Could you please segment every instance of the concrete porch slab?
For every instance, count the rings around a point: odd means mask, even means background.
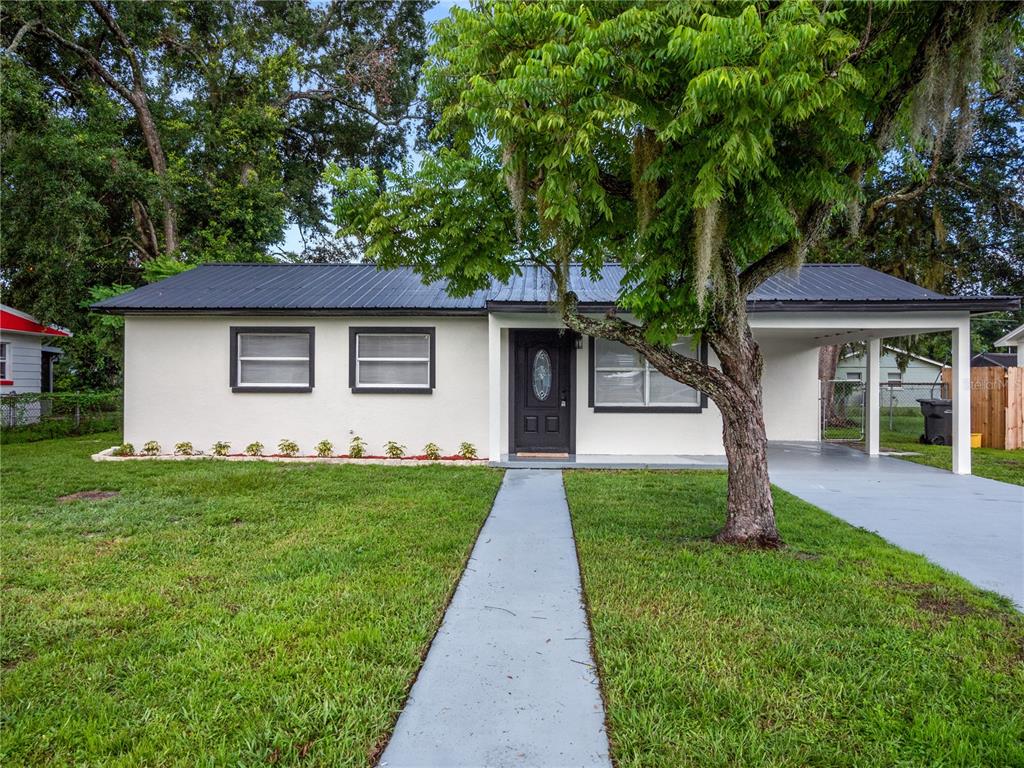
[[[724,469],[728,466],[724,455],[632,455],[571,454],[567,457],[550,458],[522,457],[514,455],[502,454],[500,460],[490,462],[490,466],[513,469],[641,469],[664,470],[695,469]]]

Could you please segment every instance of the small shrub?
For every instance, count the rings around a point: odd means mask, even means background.
[[[429,459],[436,460],[441,458],[441,451],[439,446],[436,443],[430,442],[426,444],[423,450],[424,455]]]
[[[477,450],[473,444],[468,442],[461,442],[458,455],[465,459],[478,459],[478,454]]]
[[[351,440],[349,448],[349,456],[353,458],[360,458],[366,455],[366,444],[360,436],[356,435]]]
[[[394,441],[389,441],[384,445],[385,455],[393,459],[400,459],[405,455],[406,447]]]
[[[287,439],[283,439],[279,442],[278,447],[279,453],[285,456],[292,457],[296,456],[299,452],[299,448],[298,444],[291,440]]]
[[[264,447],[262,443],[258,441],[251,443],[245,448],[245,454],[251,456],[257,457],[263,455]]]
[[[214,443],[211,450],[214,456],[227,456],[230,448],[230,443],[223,441],[219,441]]]
[[[176,443],[174,451],[175,455],[190,456],[194,454],[193,443],[186,441]]]
[[[326,439],[319,441],[315,447],[317,456],[322,457],[329,457],[333,455],[334,449],[333,443]]]
[[[128,456],[135,456],[135,451],[134,446],[130,443],[124,443],[117,447],[112,451],[112,455],[121,457]]]
[[[151,440],[144,443],[142,454],[149,456],[153,456],[159,454],[161,450],[160,444],[157,441]]]

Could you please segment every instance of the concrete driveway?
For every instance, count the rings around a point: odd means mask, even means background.
[[[801,443],[773,443],[769,450],[769,466],[772,483],[850,523],[876,532],[895,545],[926,556],[933,562],[968,579],[977,586],[1010,597],[1020,608],[1024,608],[1024,487],[971,476],[962,476],[891,457],[870,457],[860,451],[838,445]]]

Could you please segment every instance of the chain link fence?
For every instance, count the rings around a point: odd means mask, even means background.
[[[940,382],[887,382],[880,385],[880,438],[882,444],[914,442],[919,440],[925,431],[924,418],[919,401],[923,399],[944,399],[948,397],[948,388]]]
[[[80,435],[112,430],[121,430],[123,421],[123,397],[120,391],[97,393],[12,393],[0,395],[0,437],[5,443],[22,442],[72,435]]]
[[[919,400],[948,398],[948,387],[940,382],[913,382],[891,381],[880,383],[879,420],[881,442],[897,444],[918,441],[924,432],[924,419]],[[854,380],[821,381],[820,413],[823,440],[856,442],[864,440],[866,389],[865,382]]]

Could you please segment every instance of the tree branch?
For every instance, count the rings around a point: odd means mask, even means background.
[[[108,28],[115,36],[121,45],[128,60],[132,71],[134,90],[141,98],[145,98],[145,84],[142,69],[135,53],[134,47],[119,25],[107,6],[99,0],[90,0],[90,5]]]
[[[600,320],[580,313],[577,296],[571,290],[563,296],[562,320],[567,327],[578,333],[620,342],[639,352],[660,372],[668,377],[693,387],[706,394],[721,407],[728,408],[737,402],[745,402],[747,398],[737,385],[720,370],[694,358],[681,355],[668,348],[650,343],[645,336],[643,327],[627,322],[611,314]]]
[[[58,44],[78,54],[89,67],[113,90],[133,106],[138,106],[135,95],[114,77],[99,61],[91,52],[78,44],[64,38],[55,31],[45,26],[40,26],[40,32]]]
[[[821,201],[811,206],[798,226],[799,236],[795,239],[778,246],[763,257],[745,268],[739,278],[741,296],[746,296],[770,277],[788,266],[803,263],[807,253],[827,234],[832,208]]]
[[[277,101],[277,106],[283,108],[292,102],[301,100],[314,101],[335,102],[345,107],[361,113],[382,125],[392,127],[397,127],[408,120],[424,120],[426,116],[407,114],[394,119],[385,118],[373,110],[358,102],[343,98],[333,89],[312,89],[304,90],[290,91]]]
[[[41,26],[42,22],[39,20],[33,20],[22,25],[15,35],[11,43],[4,51],[7,54],[11,54],[16,50],[25,34],[37,27]]]

